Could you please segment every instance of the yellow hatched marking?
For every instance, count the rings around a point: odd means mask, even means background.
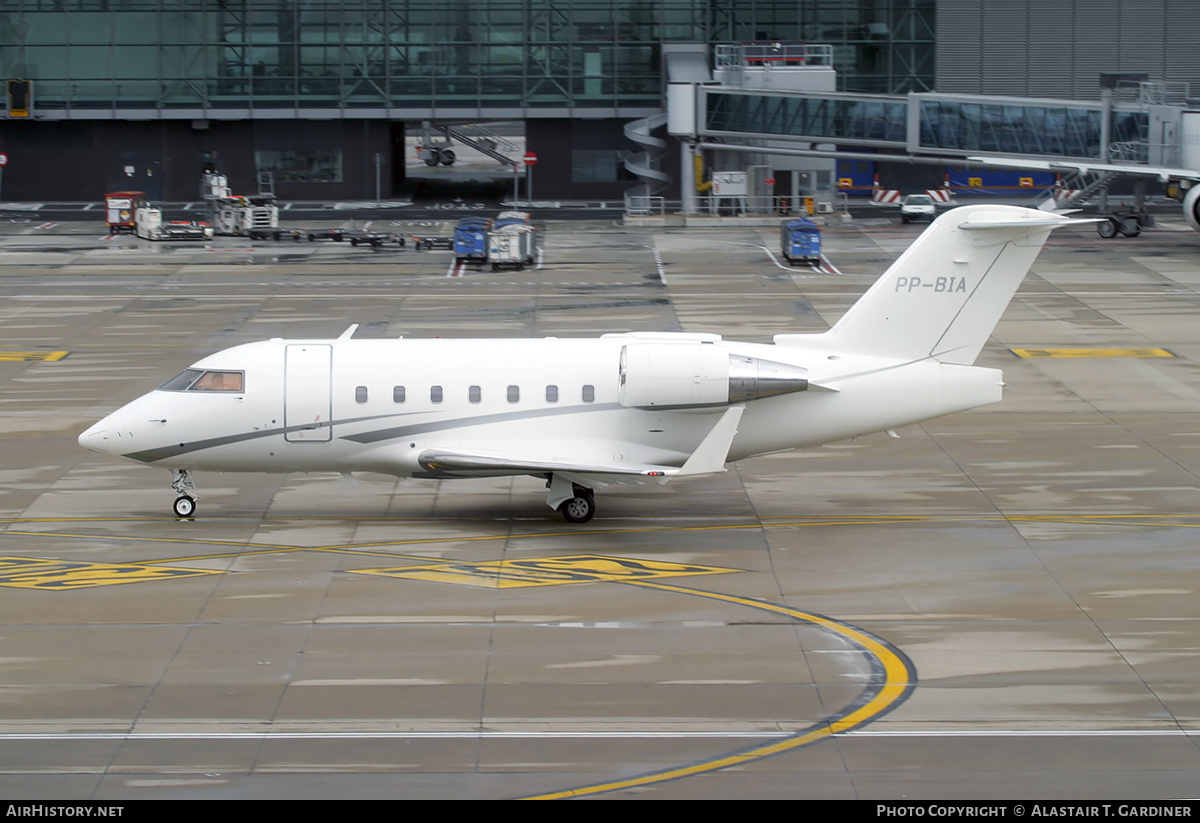
[[[24,361],[59,361],[66,357],[70,351],[0,351],[0,361],[11,361],[15,362]]]
[[[0,558],[0,586],[44,590],[65,590],[222,573],[218,571],[182,568],[130,563],[116,564],[72,562],[8,556]]]
[[[1172,358],[1176,355],[1162,348],[1013,348],[1009,350],[1021,358]]]
[[[579,556],[483,562],[457,562],[423,566],[358,570],[353,573],[374,575],[497,589],[530,587],[599,582],[629,582],[649,580],[654,578],[731,573],[739,570],[725,568],[601,556],[581,555]]]

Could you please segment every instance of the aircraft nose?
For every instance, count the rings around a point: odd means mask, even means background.
[[[97,446],[102,440],[101,436],[104,430],[102,423],[96,423],[78,436],[78,442],[80,446],[92,450],[98,450]]]
[[[79,435],[78,440],[79,445],[90,450],[101,452],[106,450],[102,447],[106,441],[106,421],[103,420],[95,424]]]
[[[133,438],[128,426],[121,426],[114,419],[115,415],[110,415],[95,424],[79,435],[78,442],[81,446],[95,452],[110,454],[118,454],[131,445]]]

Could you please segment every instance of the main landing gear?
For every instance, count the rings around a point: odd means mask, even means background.
[[[1127,237],[1135,237],[1139,235],[1143,228],[1153,225],[1151,219],[1145,211],[1123,209],[1108,215],[1103,215],[1104,219],[1097,223],[1097,230],[1100,237],[1107,239],[1112,239],[1119,235]]]
[[[593,491],[579,486],[574,486],[574,496],[559,505],[558,510],[568,523],[584,523],[589,521],[594,517],[596,510],[596,505]]]
[[[572,482],[564,476],[551,474],[547,479],[547,504],[559,512],[568,523],[585,523],[591,520],[596,512],[596,504],[593,490]]]
[[[196,507],[196,490],[187,470],[179,469],[175,473],[170,487],[179,494],[173,504],[173,513],[180,518],[191,518],[194,514]]]

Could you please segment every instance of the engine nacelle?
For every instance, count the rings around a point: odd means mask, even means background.
[[[619,398],[622,406],[643,408],[688,407],[723,405],[806,390],[808,385],[807,370],[801,367],[740,355],[730,355],[724,345],[707,342],[647,342],[624,346],[621,353]]]
[[[687,342],[649,342],[627,345],[622,348],[620,367],[620,403],[627,407],[700,406],[725,404],[728,400],[729,359],[725,347],[713,343]]]
[[[1183,201],[1183,207],[1184,215],[1187,221],[1194,230],[1200,232],[1200,184],[1196,184],[1189,189]]]

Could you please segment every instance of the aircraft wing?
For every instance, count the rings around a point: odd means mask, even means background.
[[[606,478],[611,482],[629,482],[644,477],[664,480],[670,477],[724,472],[724,466],[744,408],[739,405],[728,408],[682,466],[675,466],[620,462],[577,462],[560,459],[543,459],[532,455],[491,450],[427,449],[419,455],[418,462],[433,477],[451,477],[560,474]]]
[[[1086,172],[1111,172],[1146,177],[1154,177],[1164,182],[1173,179],[1200,180],[1200,170],[1132,164],[1117,164],[1082,161],[1073,161],[1059,160],[1055,161],[1020,158],[969,156],[967,160],[974,164],[994,167],[1067,172],[1071,171]]]
[[[497,475],[536,475],[568,472],[574,474],[603,475],[622,475],[632,477],[661,477],[680,472],[680,468],[647,464],[615,463],[589,463],[533,459],[517,454],[511,454],[442,450],[431,449],[421,453],[418,459],[420,464],[431,476],[443,478]]]

